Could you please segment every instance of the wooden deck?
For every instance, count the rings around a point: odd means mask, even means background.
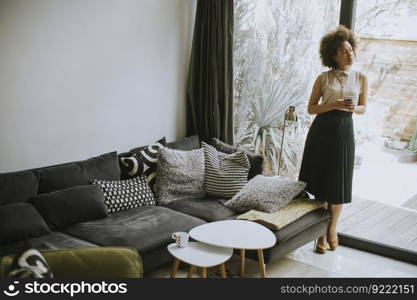
[[[338,225],[338,232],[350,235],[395,247],[417,252],[417,211],[391,206],[374,201],[354,197],[352,204],[344,205]]]

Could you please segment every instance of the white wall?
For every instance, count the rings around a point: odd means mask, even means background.
[[[153,141],[165,135],[169,141],[185,134],[185,89],[191,46],[196,0],[0,0],[0,172],[11,171],[82,159],[116,150],[122,152]]]

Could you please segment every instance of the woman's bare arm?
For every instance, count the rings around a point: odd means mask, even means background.
[[[357,114],[364,114],[366,110],[367,101],[368,87],[368,83],[367,78],[364,74],[363,76],[363,83],[362,92],[359,97],[358,104],[354,109],[354,111],[353,112]]]
[[[313,86],[307,109],[308,113],[312,115],[315,114],[319,114],[327,112],[335,109],[346,108],[342,101],[336,101],[332,103],[326,104],[318,104],[319,101],[322,96],[321,85],[322,76],[320,75],[319,75],[316,80]]]

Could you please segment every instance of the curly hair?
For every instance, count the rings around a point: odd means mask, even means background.
[[[337,68],[337,64],[334,58],[336,55],[338,50],[342,43],[346,41],[351,45],[354,52],[356,55],[357,41],[353,33],[347,28],[343,25],[340,25],[336,30],[328,33],[321,39],[320,46],[320,55],[321,61],[323,65],[330,68],[335,69]]]

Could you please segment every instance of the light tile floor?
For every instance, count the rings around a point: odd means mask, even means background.
[[[336,251],[329,251],[323,255],[317,254],[313,252],[313,241],[288,254],[284,257],[273,263],[267,265],[267,274],[269,278],[292,277],[306,277],[310,278],[319,277],[391,277],[410,277],[417,278],[417,265],[407,263],[388,258],[343,246],[339,246]],[[259,269],[258,262],[247,258],[246,263],[246,277],[259,277]],[[159,278],[165,278],[169,277],[171,266],[166,265],[145,275],[146,277]],[[239,270],[239,257],[235,255],[226,263],[226,268],[233,274],[238,274]],[[188,265],[182,264],[177,274],[177,278],[186,278],[187,275]],[[211,269],[208,273],[212,273],[216,270]],[[199,277],[195,273],[193,277]]]

